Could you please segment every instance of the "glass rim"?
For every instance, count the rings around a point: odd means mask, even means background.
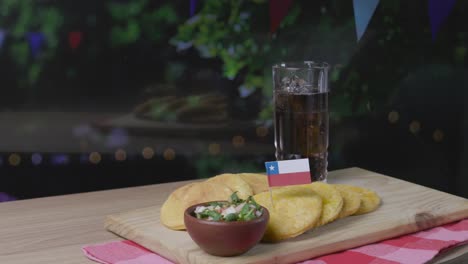
[[[325,70],[329,69],[329,64],[326,62],[306,61],[292,61],[288,62],[281,62],[277,63],[272,66],[273,69],[285,69],[290,70],[309,69],[316,69]]]

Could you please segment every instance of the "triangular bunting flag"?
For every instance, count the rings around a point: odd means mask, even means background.
[[[69,32],[68,37],[70,47],[72,50],[76,50],[80,45],[82,40],[83,34],[82,32],[78,31],[72,31],[74,32]]]
[[[0,49],[2,48],[4,40],[5,40],[6,35],[6,31],[0,29]]]
[[[194,16],[196,8],[196,0],[190,0],[190,17]]]
[[[27,34],[27,38],[30,45],[31,51],[33,58],[36,58],[39,53],[45,38],[43,34],[39,32],[31,32]]]
[[[290,6],[291,6],[292,2],[292,0],[271,0],[269,1],[270,15],[270,31],[273,35],[276,31],[280,25],[283,19],[287,14]]]
[[[430,20],[431,30],[432,34],[432,38],[434,41],[439,31],[441,26],[444,21],[448,16],[453,8],[456,1],[457,0],[429,0],[428,5],[428,9]]]
[[[353,0],[356,28],[357,36],[357,40],[359,41],[363,35],[366,30],[372,16],[379,2],[379,0]]]

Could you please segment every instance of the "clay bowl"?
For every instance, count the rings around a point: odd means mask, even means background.
[[[207,203],[202,203],[200,204],[194,205],[186,209],[184,215],[184,222],[187,230],[190,236],[199,247],[209,254],[223,257],[240,255],[246,252],[255,246],[260,241],[264,234],[269,218],[269,213],[267,209],[263,207],[263,215],[250,221],[219,222],[200,219],[196,218],[194,211],[197,206],[209,204]]]

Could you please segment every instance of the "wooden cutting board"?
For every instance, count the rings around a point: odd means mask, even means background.
[[[292,263],[331,253],[414,232],[468,217],[468,200],[463,198],[358,168],[350,168],[329,173],[329,183],[340,183],[351,184],[370,188],[376,191],[382,198],[382,203],[379,209],[369,214],[347,217],[310,231],[295,238],[274,244],[259,244],[242,256],[225,258],[212,256],[205,253],[194,243],[185,231],[172,231],[162,226],[159,221],[160,204],[150,207],[108,216],[105,222],[105,227],[116,234],[133,241],[177,263],[283,263]]]

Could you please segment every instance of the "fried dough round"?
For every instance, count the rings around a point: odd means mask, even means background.
[[[160,220],[162,224],[169,228],[176,230],[181,230],[185,228],[183,220],[184,204],[184,198],[187,192],[195,183],[185,185],[179,188],[172,192],[163,204],[160,211]]]
[[[172,192],[164,203],[161,208],[160,220],[162,224],[171,229],[176,230],[181,230],[185,229],[184,220],[184,213],[185,209],[192,205],[205,202],[220,200],[228,200],[233,191],[226,186],[215,182],[199,182],[186,185],[179,188]]]
[[[253,194],[256,194],[270,190],[269,189],[268,180],[266,175],[255,173],[240,173],[239,175],[242,179],[248,183],[251,188],[253,192]]]
[[[207,180],[207,182],[211,182],[225,185],[235,192],[236,191],[237,191],[237,195],[242,199],[246,199],[253,194],[252,187],[251,189],[250,185],[237,174],[225,173],[226,174],[221,174],[213,177]]]
[[[322,214],[318,223],[316,226],[321,226],[337,219],[342,209],[343,205],[343,199],[340,193],[336,188],[329,184],[321,182],[314,182],[303,186],[307,186],[318,194],[322,199],[323,203]]]
[[[360,194],[351,190],[347,188],[344,188],[340,185],[333,185],[340,193],[343,199],[343,207],[337,219],[346,217],[355,214],[358,210],[360,208],[361,200]]]
[[[286,239],[295,237],[314,227],[319,220],[322,210],[322,200],[319,195],[307,188],[302,186],[289,186],[285,188],[278,188],[272,189],[273,205],[271,204],[270,192],[263,192],[254,196],[255,201],[269,210],[270,216],[266,231],[262,240],[266,242],[277,242]]]
[[[342,189],[346,189],[354,192],[359,194],[360,195],[361,203],[359,209],[352,215],[358,215],[363,214],[374,211],[375,210],[379,207],[381,200],[377,193],[369,189],[361,187],[349,185],[342,184],[338,184],[338,188]]]

